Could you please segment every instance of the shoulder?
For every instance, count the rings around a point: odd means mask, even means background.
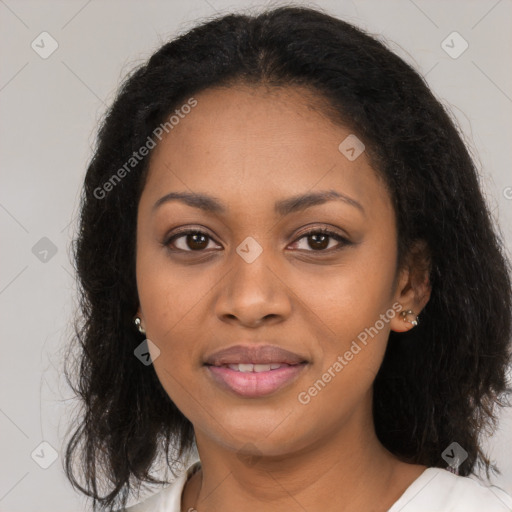
[[[395,504],[387,512],[483,512],[512,512],[512,497],[499,487],[495,486],[486,486],[480,481],[473,478],[456,475],[442,468],[429,467],[425,470],[407,489]]]
[[[161,491],[157,493],[140,503],[126,508],[123,512],[180,512],[181,508],[181,500],[183,489],[188,478],[200,468],[200,462],[198,458],[194,458],[193,460],[189,461],[185,467],[179,473],[175,480]]]

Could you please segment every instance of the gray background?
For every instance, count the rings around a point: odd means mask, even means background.
[[[62,446],[70,415],[76,406],[61,373],[63,350],[72,331],[70,322],[75,304],[75,288],[69,256],[69,244],[77,214],[78,196],[98,123],[125,73],[146,59],[162,42],[192,27],[199,18],[265,4],[246,1],[209,0],[171,1],[46,1],[0,0],[1,67],[0,72],[0,151],[1,159],[0,224],[2,243],[2,260],[0,278],[1,341],[0,376],[0,511],[83,511],[86,502],[71,489],[62,471]],[[328,1],[308,2],[387,39],[390,47],[424,75],[436,95],[452,111],[481,170],[485,195],[510,249],[512,242],[512,183],[511,166],[512,104],[511,33],[512,7],[511,0],[447,1],[396,0],[392,1]],[[498,433],[485,441],[492,457],[504,473],[492,481],[512,494],[512,411],[501,414]],[[448,55],[440,44],[456,30],[470,46],[457,58]],[[30,46],[33,41],[44,51],[51,49],[48,36],[41,42],[43,30],[58,42],[58,49],[45,60]],[[447,39],[452,53],[461,51],[463,42],[456,38]],[[58,459],[46,469],[39,466],[50,463],[53,450]],[[44,440],[54,448],[39,446]]]

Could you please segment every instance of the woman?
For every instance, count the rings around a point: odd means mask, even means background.
[[[82,349],[75,390],[84,402],[84,413],[67,446],[66,469],[71,483],[93,499],[94,508],[124,509],[138,484],[166,482],[153,473],[163,456],[175,482],[128,511],[292,510],[327,511],[511,510],[512,498],[499,488],[467,478],[479,465],[497,471],[480,447],[479,434],[496,421],[495,406],[503,406],[511,333],[510,265],[479,188],[477,172],[456,128],[419,75],[379,42],[349,24],[310,8],[282,7],[254,16],[228,15],[202,24],[164,46],[126,80],[103,124],[85,180],[75,254],[81,289],[82,320],[76,326]]]

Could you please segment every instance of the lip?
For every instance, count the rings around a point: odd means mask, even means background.
[[[306,357],[301,355],[284,349],[275,345],[244,345],[238,344],[218,351],[208,356],[204,362],[207,365],[218,366],[230,364],[250,363],[253,364],[266,364],[279,363],[292,365],[296,365],[307,361]]]
[[[269,395],[290,384],[298,378],[310,362],[303,356],[274,345],[235,345],[216,352],[207,357],[204,366],[212,381],[224,389],[230,390],[239,396],[247,398],[255,398]],[[253,364],[283,364],[280,368],[257,372],[243,372],[230,368],[225,365],[235,365],[244,363]]]

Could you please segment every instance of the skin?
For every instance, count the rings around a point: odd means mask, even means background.
[[[383,358],[390,330],[402,332],[414,327],[396,314],[306,406],[298,401],[298,393],[305,391],[350,347],[353,340],[396,303],[419,314],[431,295],[427,275],[413,260],[397,273],[397,245],[396,220],[390,197],[364,152],[351,162],[337,148],[352,131],[327,119],[307,89],[235,86],[228,89],[209,89],[195,96],[199,104],[153,149],[148,177],[138,209],[136,268],[140,307],[138,312],[149,339],[161,350],[153,365],[166,392],[194,427],[202,469],[187,481],[182,497],[182,511],[194,506],[199,512],[240,510],[262,512],[280,510],[334,511],[387,510],[427,467],[404,463],[384,448],[375,435],[372,414],[372,384]],[[240,342],[275,344],[305,356],[310,362],[296,380],[270,396],[243,398],[215,385],[203,364],[206,355]],[[336,190],[360,202],[365,212],[343,201],[330,201],[281,218],[274,213],[274,202],[291,196],[319,190]],[[228,208],[225,214],[206,213],[176,200],[164,203],[153,212],[154,202],[170,192],[199,192],[217,197]],[[353,243],[347,246],[330,237],[322,250],[303,232],[326,226]],[[258,242],[263,252],[249,264],[235,250],[249,236]],[[165,242],[180,226],[203,230],[209,237],[195,241],[185,235],[165,247]]]

